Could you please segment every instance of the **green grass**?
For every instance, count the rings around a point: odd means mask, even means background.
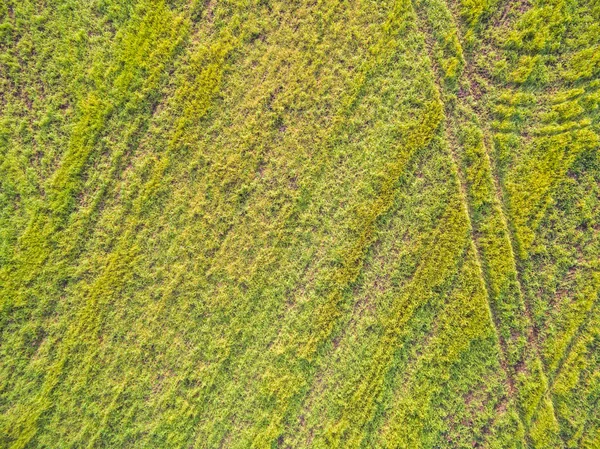
[[[265,0],[186,1],[182,0],[60,0],[0,2],[0,448],[135,448],[596,448],[600,446],[600,7],[596,0],[505,1],[419,0],[280,2]]]

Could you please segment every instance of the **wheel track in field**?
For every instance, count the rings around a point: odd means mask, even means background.
[[[564,352],[561,356],[554,371],[549,374],[548,381],[548,385],[546,390],[544,393],[545,396],[550,396],[557,382],[560,377],[565,366],[570,357],[572,352],[580,338],[585,332],[593,317],[595,309],[600,306],[600,292],[592,303],[583,320],[579,325],[569,340]],[[542,401],[540,400],[536,405],[536,413],[540,406]],[[595,403],[599,403],[597,399]]]
[[[586,438],[589,438],[589,432],[595,430],[592,426],[592,419],[588,418],[585,423],[581,432],[581,435],[577,442],[578,446],[578,447],[582,447],[582,443],[584,443]],[[597,410],[600,405],[600,395],[593,403],[592,410]]]
[[[537,415],[541,408],[545,398],[552,401],[550,394],[563,366],[576,342],[583,328],[589,320],[589,315],[579,327],[569,343],[565,354],[561,357],[561,361],[557,369],[552,373],[546,373],[539,345],[538,332],[539,332],[534,323],[530,301],[527,300],[522,287],[523,283],[522,270],[514,251],[515,245],[515,231],[508,218],[508,205],[504,190],[500,181],[497,168],[490,155],[486,153],[489,162],[493,173],[492,180],[494,184],[497,200],[498,198],[502,211],[502,217],[506,227],[509,238],[511,251],[511,257],[514,262],[517,275],[520,295],[523,300],[528,323],[527,337],[529,344],[535,351],[537,359],[539,360],[545,377],[547,381],[547,385],[543,394],[538,400],[534,408],[533,415],[528,426],[536,420]],[[473,81],[473,73],[470,65],[466,63],[465,70],[470,87],[476,85],[479,90],[479,84]],[[492,145],[489,127],[484,133],[486,152]],[[476,104],[475,111],[480,118],[484,114],[480,106]],[[554,411],[554,419],[558,422]]]
[[[497,408],[506,408],[511,399],[514,399],[515,385],[514,379],[506,365],[506,355],[507,350],[505,342],[500,337],[498,330],[498,321],[489,297],[489,287],[483,272],[479,246],[476,239],[472,222],[472,212],[470,209],[464,179],[457,162],[458,158],[454,148],[456,144],[455,140],[450,134],[447,124],[444,129],[445,137],[447,141],[449,153],[457,174],[460,193],[467,217],[470,229],[471,238],[477,263],[480,269],[480,274],[484,282],[486,292],[485,293],[489,306],[495,333],[498,339],[502,357],[501,363],[502,369],[505,374],[507,385],[509,395],[504,397],[498,404]],[[446,104],[441,99],[443,88],[441,80],[440,70],[433,56],[433,48],[435,45],[431,30],[428,25],[423,11],[413,3],[413,7],[416,13],[420,27],[424,29],[423,34],[436,84],[440,93],[440,99],[446,108]],[[446,116],[449,114],[446,109]]]
[[[524,296],[522,287],[523,283],[514,250],[515,245],[513,232],[508,219],[506,201],[502,187],[498,177],[498,171],[489,153],[489,149],[492,145],[489,128],[485,126],[487,117],[479,99],[484,93],[481,84],[476,81],[476,74],[472,65],[468,59],[460,54],[464,65],[461,73],[457,76],[459,83],[462,78],[466,93],[459,91],[458,105],[466,106],[467,112],[477,117],[479,127],[483,134],[483,165],[489,167],[489,180],[494,188],[492,202],[498,205],[501,226],[507,238],[506,242],[512,268],[516,276],[517,299],[522,306],[526,319],[523,333],[527,342],[524,347],[525,354],[516,366],[509,367],[507,354],[508,350],[506,340],[500,335],[501,319],[495,306],[489,277],[491,273],[486,272],[485,253],[479,240],[480,231],[474,225],[474,207],[469,198],[466,175],[456,151],[458,145],[456,131],[458,123],[453,123],[460,115],[457,107],[444,103],[447,119],[446,133],[453,160],[456,165],[461,188],[472,229],[472,238],[476,249],[476,253],[486,287],[488,300],[494,321],[495,330],[498,336],[504,360],[502,362],[507,378],[511,395],[516,398],[517,389],[514,375],[524,371],[528,352],[533,356],[530,362],[533,367],[538,366],[542,384],[547,385],[529,416],[525,416],[519,404],[519,414],[522,422],[527,430],[526,440],[531,444],[530,425],[535,424],[536,416],[549,390],[548,377],[545,372],[529,305]],[[419,14],[432,64],[441,96],[444,97],[443,75],[432,54],[435,38],[432,34],[431,25],[427,23],[426,12],[414,7]],[[457,14],[448,1],[444,1],[460,44],[460,51],[464,46],[458,23]],[[554,422],[558,424],[552,403],[550,405]],[[504,10],[509,6],[504,5]],[[515,374],[510,369],[514,368]]]
[[[547,386],[543,394],[538,400],[534,409],[533,415],[529,421],[525,423],[528,429],[535,421],[538,413],[544,401],[543,400],[551,390],[552,386],[552,379],[545,371],[538,339],[538,331],[534,323],[531,305],[523,291],[523,287],[524,283],[522,274],[522,270],[515,255],[515,231],[508,218],[509,217],[507,200],[499,178],[497,167],[489,153],[489,149],[493,145],[490,135],[490,131],[488,127],[482,126],[484,129],[484,137],[486,153],[485,156],[492,170],[492,180],[496,194],[496,198],[501,206],[502,218],[509,239],[510,251],[510,256],[513,261],[517,277],[517,284],[519,288],[519,295],[522,299],[528,324],[527,329],[527,336],[528,346],[534,350],[536,359],[539,360],[543,375],[547,383]],[[465,65],[465,73],[472,93],[474,90],[473,86],[478,86],[474,89],[480,89],[479,83],[473,81],[473,74],[472,69],[467,62]],[[476,104],[474,110],[480,119],[484,114],[480,105]],[[554,421],[558,422],[555,411],[552,409]]]
[[[573,336],[569,349],[571,349],[575,346],[576,340],[580,336],[582,328],[587,327],[593,316],[596,308],[600,306],[600,293],[594,303],[588,314],[584,323],[577,329],[577,334]],[[578,447],[582,447],[582,443],[585,441],[586,437],[589,437],[589,432],[594,430],[593,423],[593,417],[587,417],[581,431],[581,434],[577,442]],[[600,395],[593,401],[592,405],[591,410],[597,410],[600,405]],[[563,367],[566,361],[567,357],[565,359],[561,364],[559,368]],[[556,375],[553,380],[554,382],[559,377]]]
[[[560,376],[564,367],[565,363],[569,358],[572,351],[581,336],[592,320],[595,308],[600,307],[600,292],[597,292],[595,299],[591,301],[588,309],[583,319],[569,340],[564,352],[561,356],[554,371],[549,374],[550,381],[548,389],[548,393],[551,391],[556,381]]]
[[[581,314],[581,319],[554,368],[551,364],[546,365],[542,356],[538,334],[538,329],[534,323],[531,305],[523,291],[522,287],[524,283],[522,277],[523,270],[514,252],[516,245],[516,232],[515,228],[508,219],[508,201],[504,192],[497,167],[493,159],[488,153],[493,175],[492,178],[502,209],[504,220],[507,225],[511,246],[511,253],[514,261],[519,282],[520,292],[530,324],[528,338],[536,351],[547,381],[547,385],[543,394],[535,404],[533,419],[534,421],[545,399],[553,401],[552,392],[573,350],[591,321],[595,310],[600,304],[600,291],[596,288],[596,298],[589,301],[586,311]],[[506,28],[510,10],[512,5],[517,4],[518,13],[514,12],[513,20],[517,20],[520,16],[534,7],[529,0],[503,0],[497,3],[497,10],[491,13],[484,28],[495,27],[502,27]],[[477,101],[474,106],[474,110],[480,118],[484,118],[482,123],[485,127],[486,148],[492,148],[491,131],[485,120],[486,112]],[[476,86],[478,94],[482,94],[479,83],[474,80],[474,71],[472,65],[465,63],[465,73],[471,86]],[[457,18],[458,0],[445,0],[451,13]],[[483,38],[484,46],[489,47],[495,47],[491,40]],[[549,201],[541,216],[546,217],[550,209],[551,201]],[[553,88],[545,89],[543,95],[552,95]],[[555,187],[548,193],[552,196],[558,187]],[[484,74],[485,82],[491,82]],[[570,50],[563,54],[576,52],[574,50]],[[563,177],[555,184],[558,186]],[[560,131],[556,133],[563,133],[566,131]],[[573,165],[571,161],[569,168]],[[535,132],[535,127],[531,130]],[[541,225],[537,225],[538,230]]]

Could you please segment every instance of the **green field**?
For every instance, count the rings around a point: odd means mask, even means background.
[[[0,0],[0,449],[55,448],[322,448],[600,448],[600,0]]]

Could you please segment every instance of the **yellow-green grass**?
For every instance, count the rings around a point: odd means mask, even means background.
[[[49,2],[5,0],[0,9],[0,447],[380,448],[594,448],[599,443],[600,346],[600,140],[600,8],[594,0],[520,2],[418,0],[282,2],[268,1],[60,0]]]

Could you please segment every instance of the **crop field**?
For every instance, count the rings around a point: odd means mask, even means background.
[[[600,449],[600,0],[0,0],[0,448],[180,448],[184,449],[423,448]]]

